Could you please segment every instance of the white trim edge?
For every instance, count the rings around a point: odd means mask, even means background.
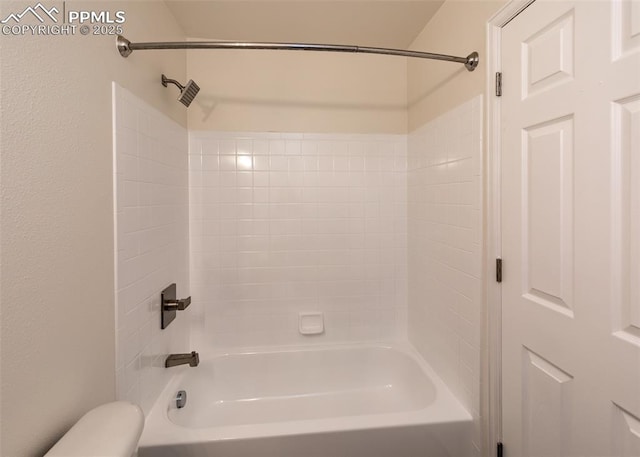
[[[485,114],[486,157],[485,168],[486,172],[485,187],[486,222],[485,253],[487,324],[487,351],[486,361],[488,386],[485,390],[488,418],[484,435],[488,438],[489,455],[495,455],[496,444],[502,441],[501,355],[502,315],[501,286],[496,280],[495,258],[501,258],[501,241],[502,237],[501,216],[501,99],[495,95],[495,74],[501,71],[501,40],[502,28],[536,0],[511,0],[487,21],[486,39],[487,43],[486,55],[487,63],[486,67],[487,75]]]

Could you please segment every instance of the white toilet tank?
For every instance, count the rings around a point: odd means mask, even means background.
[[[144,414],[138,406],[127,402],[119,401],[99,406],[85,414],[50,450],[44,457],[130,457],[136,454],[139,439],[144,426]]]

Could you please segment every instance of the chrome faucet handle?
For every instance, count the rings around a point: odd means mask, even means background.
[[[165,311],[180,310],[185,310],[191,303],[191,296],[183,299],[167,299],[163,300],[163,308]]]

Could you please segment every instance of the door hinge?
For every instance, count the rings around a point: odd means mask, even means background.
[[[501,283],[502,281],[502,260],[501,258],[497,258],[496,261],[496,282]]]
[[[499,97],[502,96],[502,73],[500,72],[496,72],[495,79],[495,95]]]
[[[498,442],[497,445],[497,451],[496,456],[499,457],[503,457],[503,444],[502,442]]]

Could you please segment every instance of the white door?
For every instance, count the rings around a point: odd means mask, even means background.
[[[504,456],[510,457],[640,457],[640,1],[551,1],[537,0],[503,28],[501,57],[503,77],[501,159],[503,281],[502,285],[503,429]]]

